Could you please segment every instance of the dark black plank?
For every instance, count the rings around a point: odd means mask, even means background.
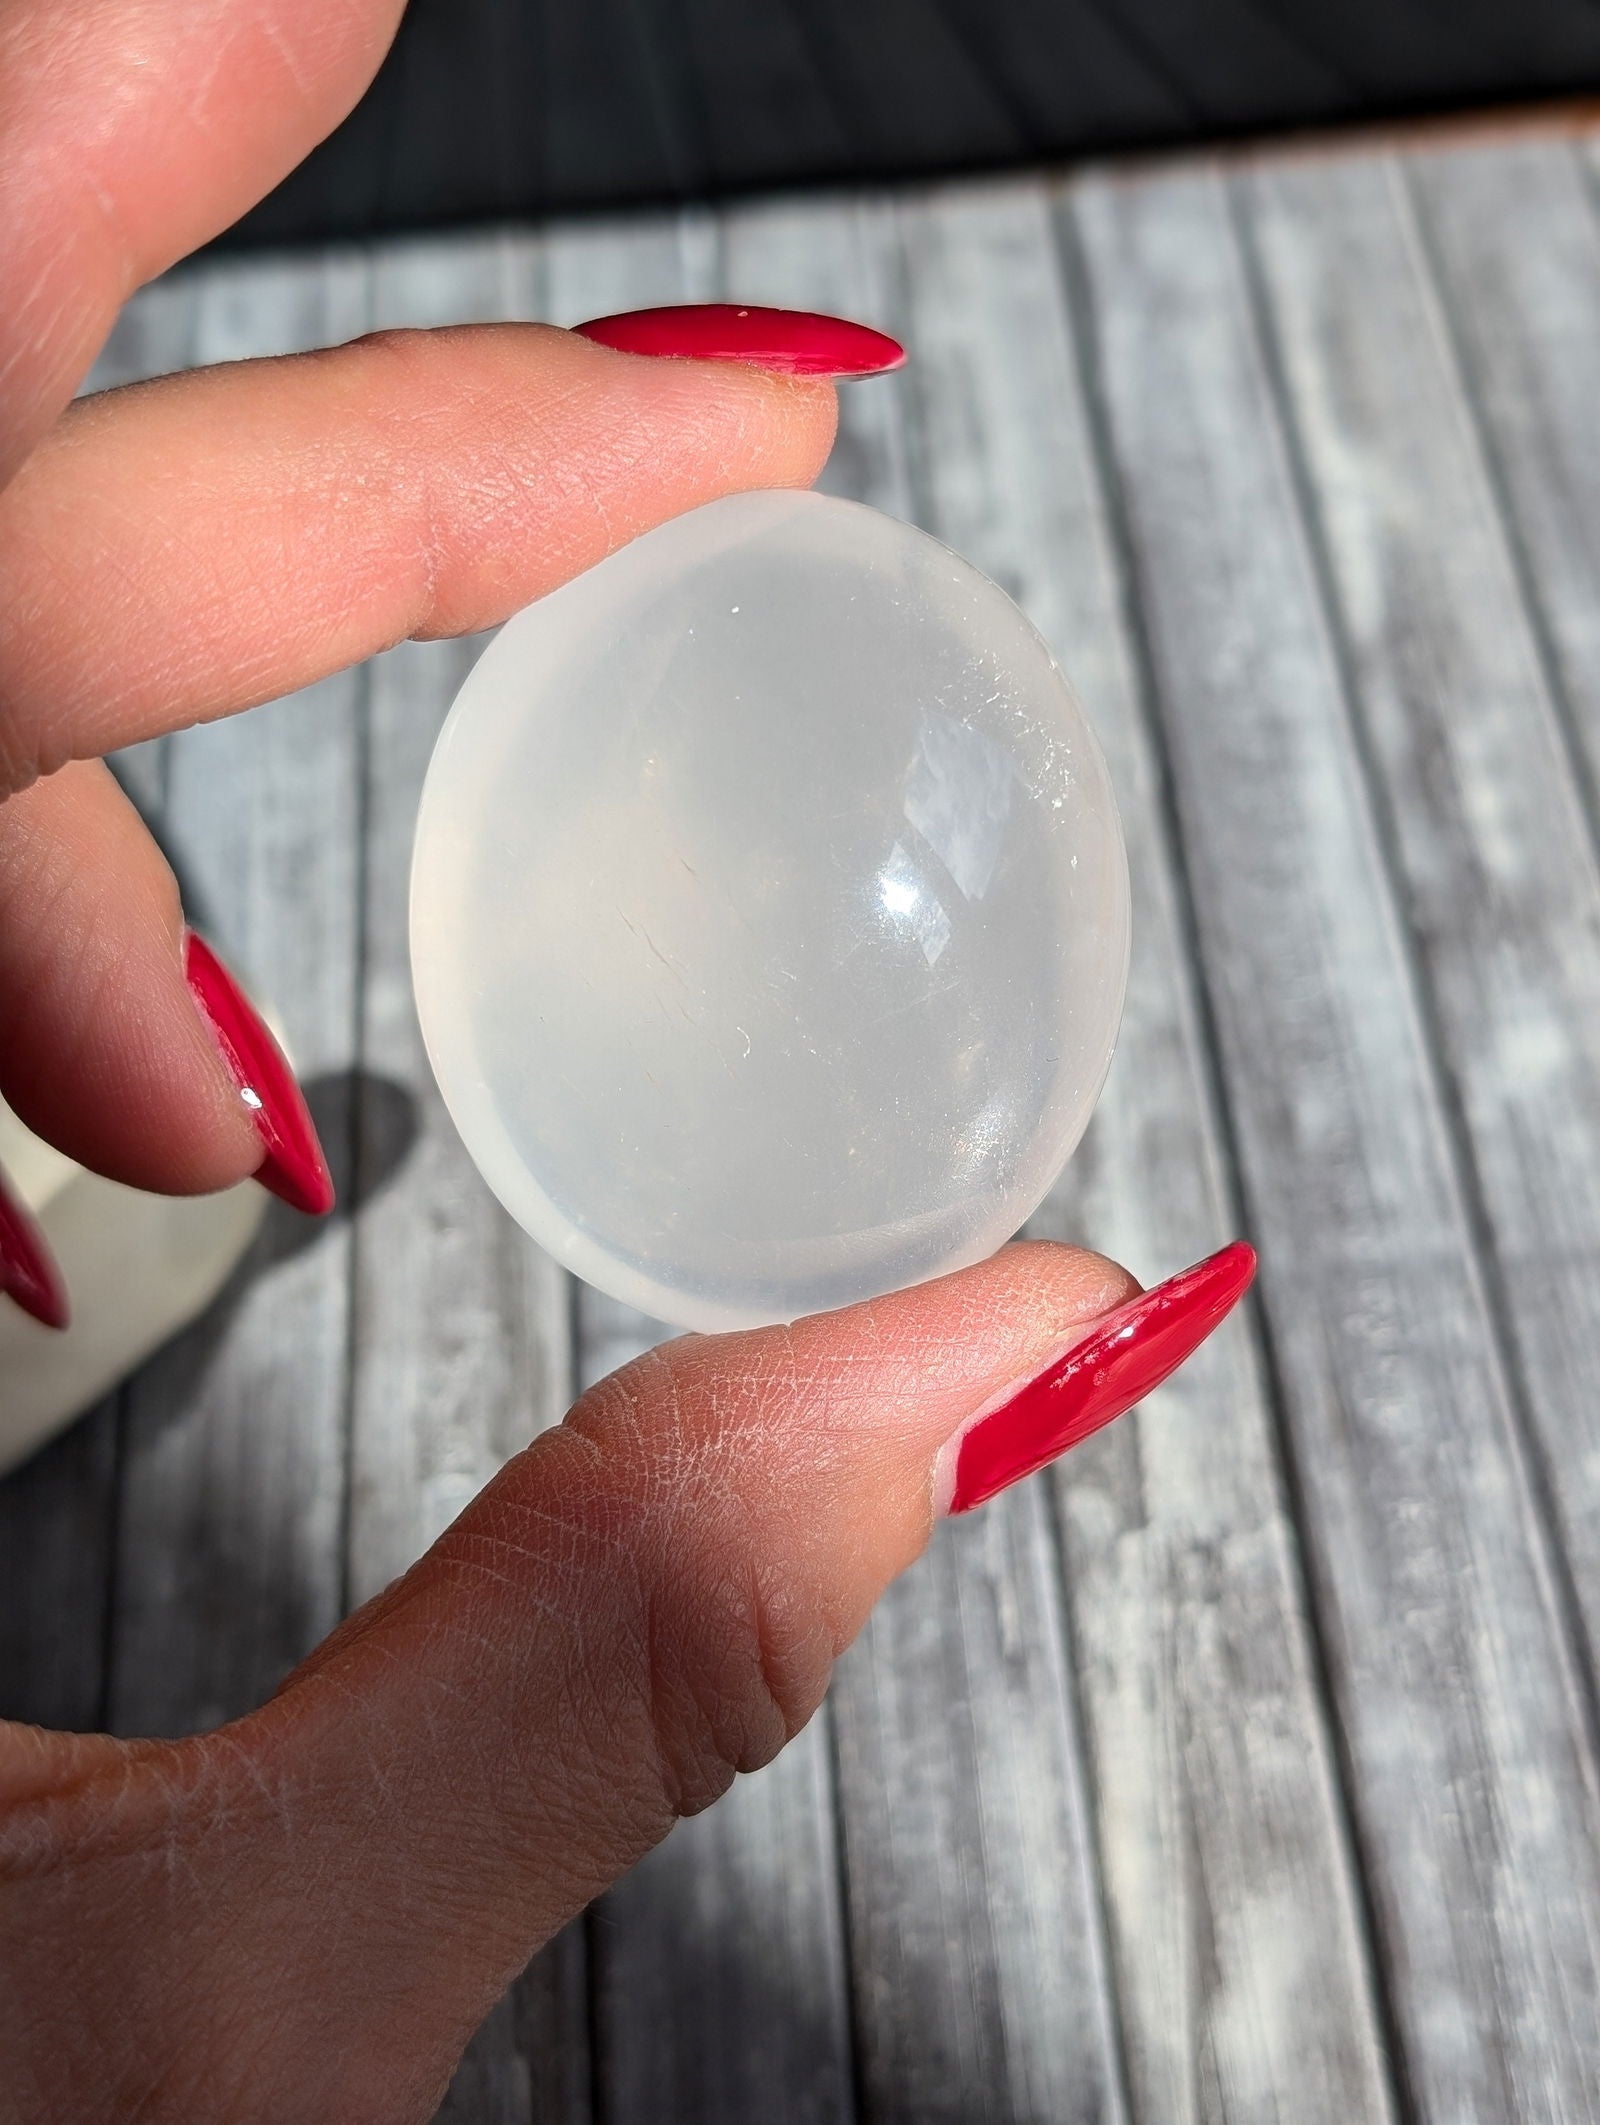
[[[690,196],[702,186],[699,128],[686,94],[686,76],[670,66],[659,22],[644,0],[589,0],[580,8],[565,0],[538,0],[542,21],[540,79],[530,112],[544,173],[542,194],[518,203],[534,210],[561,204],[603,204],[631,199]]]
[[[1004,162],[1027,156],[1036,147],[1005,90],[978,64],[962,30],[923,0],[793,0],[815,48],[820,66],[849,115],[854,143],[854,169],[861,173],[895,173],[908,168]]]
[[[827,176],[850,166],[854,150],[849,124],[836,89],[824,72],[804,25],[807,0],[771,0],[757,11],[744,0],[678,0],[690,64],[694,73],[709,182],[716,188]]]
[[[1600,83],[1600,7],[1579,0],[1340,0],[1013,0],[510,0],[414,0],[374,88],[343,127],[243,222],[229,241],[308,240],[623,202],[687,200],[730,189],[1068,158],[1092,150],[1591,91]]]
[[[1065,140],[1088,146],[1140,137],[1163,138],[1192,129],[1201,118],[1186,80],[1117,8],[1104,6],[1103,0],[1031,0],[997,9],[990,0],[937,0],[943,15],[960,30],[974,62],[999,86],[1041,152],[1059,152]]]

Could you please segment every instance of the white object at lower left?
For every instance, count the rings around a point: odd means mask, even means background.
[[[90,1173],[36,1137],[0,1103],[0,1162],[13,1192],[38,1221],[66,1282],[72,1308],[72,1324],[64,1331],[49,1330],[0,1296],[0,1474],[15,1465],[78,1416],[212,1301],[247,1249],[265,1213],[267,1195],[253,1180],[205,1197],[165,1197],[138,1191]]]

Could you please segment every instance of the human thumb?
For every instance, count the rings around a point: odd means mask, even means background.
[[[345,2125],[427,2118],[469,2033],[535,1948],[670,1829],[779,1751],[819,1704],[833,1664],[887,1583],[921,1551],[939,1510],[973,1504],[1133,1402],[1207,1334],[1248,1284],[1254,1257],[1240,1246],[1138,1298],[1132,1278],[1100,1257],[1055,1245],[1020,1245],[963,1274],[793,1326],[669,1343],[604,1381],[506,1468],[412,1570],[341,1628],[261,1711],[214,1734],[179,1744],[104,1744],[104,1762],[77,1757],[68,1795],[51,1795],[47,1841],[81,1918],[68,1949],[79,2015],[93,2024],[102,1995],[130,2036],[116,2086],[142,2083],[140,2117],[337,2118]],[[45,2019],[66,1973],[39,1907],[16,2011]],[[102,2089],[61,2091],[57,2115],[89,2114]]]

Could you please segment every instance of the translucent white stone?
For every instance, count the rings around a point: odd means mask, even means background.
[[[481,1172],[514,1217],[553,1254],[592,1284],[660,1319],[705,1330],[772,1322],[847,1303],[972,1263],[1005,1241],[1037,1206],[1085,1127],[1111,1057],[1128,962],[1125,852],[1104,762],[1081,710],[1042,640],[1000,589],[925,534],[859,505],[802,493],[727,498],[668,523],[510,620],[466,680],[440,736],[423,795],[412,884],[412,961],[423,1032],[445,1100]]]

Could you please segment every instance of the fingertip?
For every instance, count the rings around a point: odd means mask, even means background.
[[[37,1221],[7,1185],[4,1174],[0,1172],[0,1292],[10,1297],[21,1309],[46,1328],[63,1331],[70,1323],[70,1305],[64,1278]]]
[[[1037,1302],[1046,1312],[1070,1325],[1088,1321],[1121,1305],[1141,1291],[1139,1281],[1116,1259],[1072,1243],[1029,1238],[1010,1241],[996,1258],[1037,1292]]]
[[[27,1127],[81,1165],[128,1185],[171,1194],[209,1193],[250,1176],[262,1162],[264,1144],[184,979],[178,898],[170,871],[133,807],[100,762],[71,765],[8,800],[0,813],[0,1075],[7,1100]]]
[[[717,302],[658,306],[595,318],[575,328],[579,335],[607,346],[657,358],[714,360],[748,365],[784,375],[848,380],[893,371],[905,364],[905,350],[897,341],[874,328],[835,315],[749,304]]]
[[[833,374],[687,350],[664,360],[663,354],[592,336],[589,327],[578,327],[558,333],[588,388],[626,391],[655,442],[675,452],[686,444],[698,462],[691,475],[710,492],[732,492],[748,486],[809,486],[825,462],[838,430],[838,380]]]
[[[183,971],[188,990],[216,1042],[239,1101],[250,1116],[261,1155],[253,1175],[264,1188],[294,1209],[314,1217],[326,1216],[334,1207],[335,1192],[328,1164],[303,1093],[276,1037],[228,967],[198,934],[188,929],[183,939]]]

